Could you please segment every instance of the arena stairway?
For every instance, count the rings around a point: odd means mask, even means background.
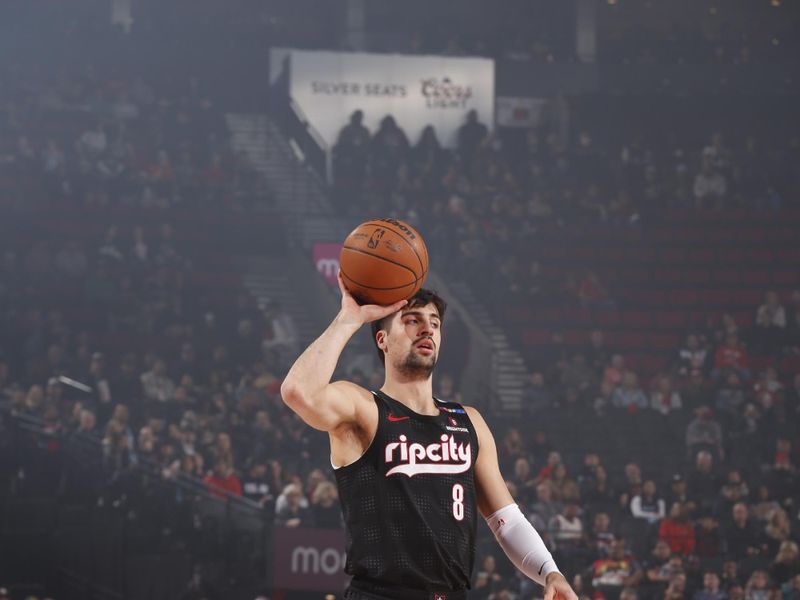
[[[309,311],[305,303],[296,300],[304,295],[297,285],[297,269],[287,269],[287,259],[264,256],[250,256],[237,259],[236,263],[241,274],[243,286],[256,298],[259,308],[263,311],[271,301],[277,301],[282,309],[291,316],[297,329],[299,349],[304,347],[315,339],[324,326],[321,322],[322,316]]]
[[[349,230],[332,222],[328,217],[333,212],[316,175],[306,163],[301,150],[292,140],[287,140],[272,121],[265,114],[227,114],[226,120],[231,136],[232,146],[247,157],[251,163],[266,179],[275,197],[276,205],[284,216],[292,232],[295,243],[307,249],[318,241],[336,241],[344,239]]]

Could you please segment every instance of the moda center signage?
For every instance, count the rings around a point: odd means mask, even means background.
[[[277,49],[272,58],[273,70],[284,61],[289,70],[289,92],[308,120],[330,148],[335,144],[340,131],[354,111],[362,110],[366,127],[374,134],[385,115],[391,115],[405,131],[411,143],[416,143],[425,125],[433,125],[442,144],[451,147],[456,146],[458,130],[470,110],[475,110],[481,122],[493,129],[494,119],[494,63],[491,59],[474,58],[306,51]]]
[[[335,530],[277,527],[274,534],[273,559],[274,587],[278,589],[295,590],[316,590],[337,593],[344,589],[350,577],[344,573],[345,559],[345,538],[343,530]]]

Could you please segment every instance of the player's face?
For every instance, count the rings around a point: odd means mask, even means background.
[[[430,376],[437,361],[441,340],[441,322],[439,314],[434,304],[431,303],[423,307],[417,307],[401,310],[392,321],[392,325],[386,338],[387,348],[386,360],[391,362],[399,371],[407,376],[424,379]]]

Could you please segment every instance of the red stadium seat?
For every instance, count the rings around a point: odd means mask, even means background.
[[[779,270],[772,273],[772,283],[780,285],[797,285],[800,281],[800,273],[795,270]]]
[[[698,302],[698,293],[693,290],[673,290],[670,295],[670,303],[676,306],[695,306]]]
[[[738,270],[722,268],[724,269],[713,270],[712,279],[714,283],[731,285],[740,283],[740,275]]]
[[[551,334],[549,331],[528,329],[524,332],[522,338],[522,342],[527,346],[542,346],[548,344],[551,338]]]
[[[770,273],[765,269],[747,269],[742,274],[742,283],[746,285],[763,287],[768,286],[771,280]]]
[[[656,327],[667,329],[682,329],[686,327],[688,320],[686,312],[674,311],[657,311],[654,316],[654,323]]]
[[[649,311],[635,310],[628,310],[623,312],[621,320],[622,326],[631,328],[642,329],[646,329],[652,327],[652,315]]]

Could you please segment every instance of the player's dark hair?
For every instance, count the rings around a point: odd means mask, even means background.
[[[435,291],[422,288],[408,300],[408,304],[401,309],[401,311],[412,308],[423,307],[430,303],[434,304],[439,314],[440,323],[444,323],[444,318],[447,307],[447,303]],[[390,319],[397,313],[393,313],[381,319],[371,322],[372,340],[376,347],[381,364],[385,365],[385,355],[377,343],[376,336],[379,330],[385,330]]]

